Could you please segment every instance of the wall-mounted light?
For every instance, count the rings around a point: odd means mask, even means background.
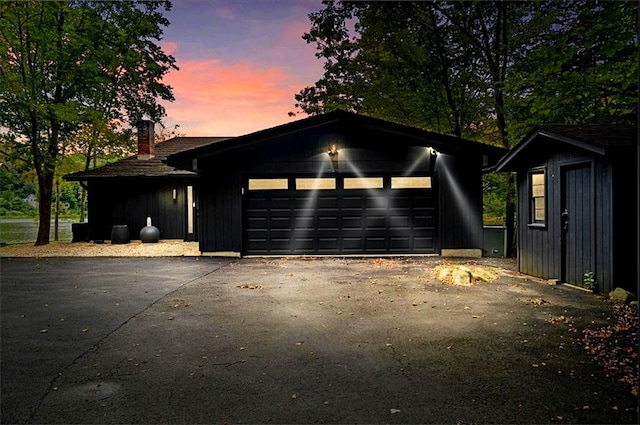
[[[174,188],[172,191],[172,198],[175,202],[177,199],[177,189]]]
[[[440,153],[437,150],[432,147],[430,147],[429,149],[428,147],[430,155],[435,156],[436,156]]]
[[[338,152],[338,148],[336,144],[332,144],[329,149],[327,153],[331,156],[335,156]]]

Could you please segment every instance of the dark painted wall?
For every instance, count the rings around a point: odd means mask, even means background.
[[[578,168],[589,171],[582,173],[589,181],[580,186],[588,189],[572,191],[566,187],[568,201],[578,205],[582,202],[590,205],[591,211],[572,211],[571,214],[582,214],[591,221],[580,235],[581,252],[569,252],[569,257],[565,262],[564,275],[571,274],[570,268],[581,262],[590,266],[581,266],[586,270],[573,270],[574,275],[582,276],[587,271],[593,271],[601,293],[607,293],[619,285],[636,292],[637,278],[636,267],[638,255],[636,243],[624,243],[632,235],[637,235],[637,196],[638,190],[633,155],[621,155],[614,157],[590,154],[580,150],[568,148],[562,151],[548,151],[546,157],[531,158],[529,168],[544,166],[547,174],[546,185],[547,202],[546,211],[546,225],[541,227],[530,224],[528,169],[518,171],[518,254],[519,270],[524,273],[546,279],[563,279],[563,252],[562,193],[562,172]],[[583,286],[582,280],[568,283]],[[571,197],[583,197],[572,201]]]
[[[481,158],[460,157],[443,154],[439,154],[435,162],[435,178],[437,183],[440,215],[440,249],[482,249],[483,245],[482,198],[482,185]]]
[[[153,225],[159,229],[161,239],[186,239],[186,184],[164,180],[142,179],[109,179],[109,182],[90,182],[88,191],[89,215],[89,236],[91,240],[101,239],[110,240],[112,225],[127,225],[132,239],[139,239],[139,232],[146,224],[147,217],[151,217]],[[177,200],[173,200],[173,189],[176,189]]]
[[[612,155],[611,160],[612,166],[608,178],[613,182],[612,187],[612,219],[610,224],[612,228],[613,249],[610,255],[613,262],[612,279],[615,286],[620,286],[637,294],[639,285],[638,266],[640,255],[638,251],[638,227],[639,223],[638,200],[639,193],[638,168],[638,145],[628,150]]]
[[[382,138],[373,131],[361,130],[357,132],[336,125],[296,133],[261,144],[198,159],[198,165],[201,175],[200,204],[200,247],[203,252],[224,251],[242,252],[242,185],[247,177],[271,176],[328,176],[336,174],[365,175],[392,173],[399,175],[432,174],[432,158],[425,146],[412,146],[392,138]],[[446,213],[438,212],[438,217],[447,216],[447,220],[439,229],[447,248],[482,248],[482,213],[481,158],[456,158],[441,154],[436,161],[450,162],[446,172],[439,173],[432,181],[434,192],[443,194],[439,198],[446,208]],[[338,147],[338,153],[332,159],[327,152],[333,143]],[[457,178],[459,182],[455,184],[448,184],[449,177]]]

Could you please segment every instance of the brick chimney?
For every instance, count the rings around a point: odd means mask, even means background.
[[[147,120],[142,120],[137,124],[138,146],[138,154],[137,156],[139,160],[148,160],[154,157],[155,147],[154,122]]]

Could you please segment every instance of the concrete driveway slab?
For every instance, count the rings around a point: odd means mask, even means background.
[[[446,263],[439,257],[393,259],[241,259],[194,279],[187,275],[177,287],[126,320],[112,332],[66,362],[28,418],[28,423],[429,423],[446,424],[519,423],[638,423],[637,400],[625,385],[609,378],[586,354],[579,340],[585,327],[611,324],[612,305],[604,299],[569,287],[553,285],[516,273],[510,260],[481,259],[478,263],[502,273],[497,280],[464,287],[446,285],[434,277],[434,268]],[[156,271],[161,276],[171,275],[159,262]]]

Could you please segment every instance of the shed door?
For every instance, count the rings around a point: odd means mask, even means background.
[[[564,282],[584,287],[584,273],[588,271],[597,272],[593,269],[594,259],[594,228],[594,202],[592,194],[591,169],[590,164],[581,164],[576,166],[566,166],[561,168],[562,190],[562,278]]]
[[[435,253],[435,203],[428,177],[411,181],[405,178],[394,178],[390,176],[357,177],[343,176],[334,176],[327,178],[290,177],[279,179],[248,179],[245,185],[244,213],[244,253],[248,255],[301,254],[377,254],[400,253]]]

